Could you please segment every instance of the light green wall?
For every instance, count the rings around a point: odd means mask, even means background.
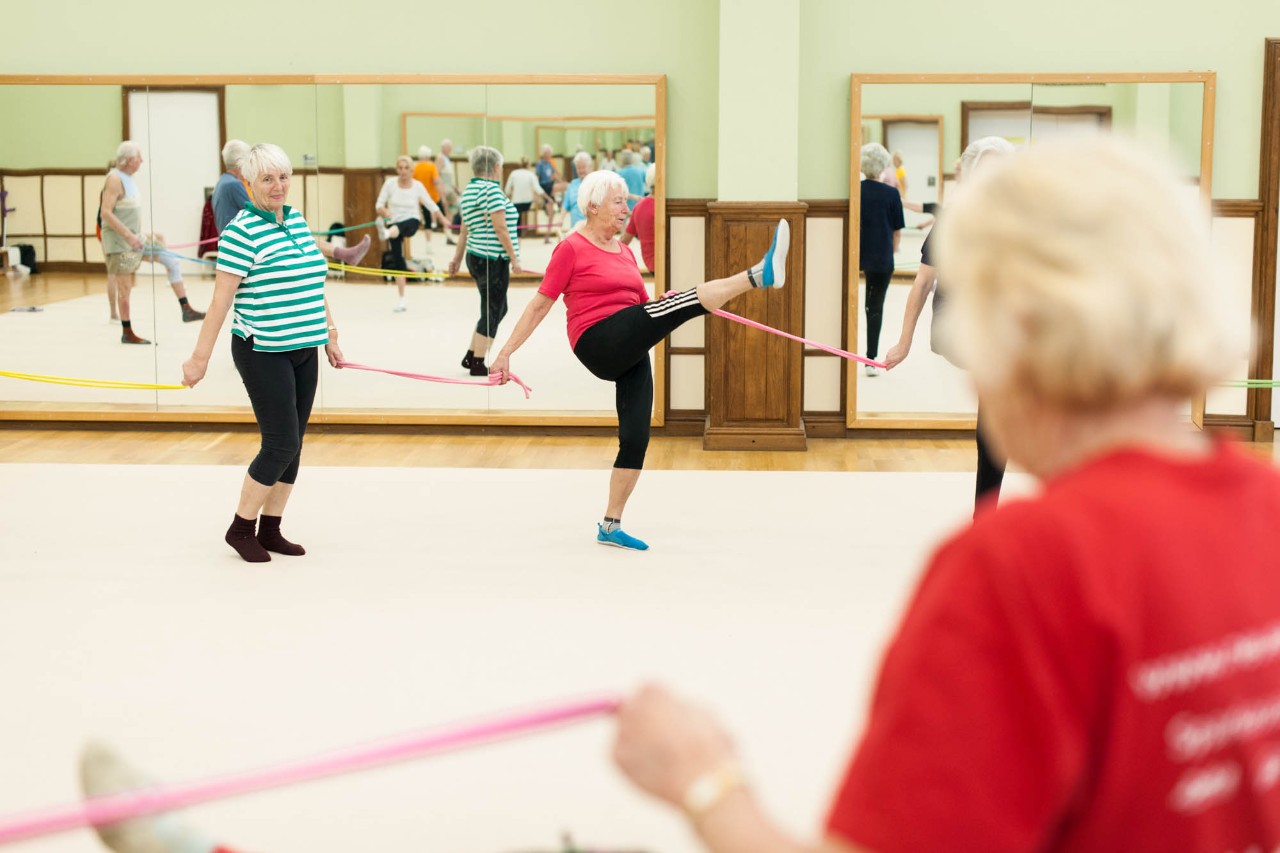
[[[799,84],[782,92],[728,86],[724,108],[754,116],[752,127],[736,122],[722,141],[720,59],[722,39],[719,0],[649,0],[625,16],[613,39],[604,38],[598,2],[563,0],[553,14],[529,15],[525,3],[482,0],[451,13],[457,27],[426,51],[391,51],[377,39],[341,36],[353,19],[351,7],[336,0],[282,0],[272,5],[275,18],[289,21],[288,35],[272,41],[247,40],[241,18],[153,0],[136,0],[124,15],[118,6],[66,0],[6,0],[5,21],[10,30],[27,35],[6,42],[4,72],[14,74],[452,73],[666,73],[669,81],[669,192],[676,197],[716,197],[722,145],[729,152],[754,149],[767,159],[772,154],[761,146],[774,110],[798,109],[797,195],[802,198],[839,198],[848,196],[849,73],[1035,72],[1215,70],[1218,74],[1214,178],[1214,196],[1256,198],[1263,38],[1280,35],[1280,4],[1272,0],[1236,0],[1229,14],[1212,14],[1197,0],[1173,0],[1160,4],[1076,0],[1069,7],[1004,0],[962,5],[946,0],[919,0],[897,17],[864,0],[802,0],[799,4]],[[59,149],[78,166],[104,162],[118,140],[119,104],[91,97],[79,109],[53,112],[42,98],[28,98],[17,114],[67,126]],[[323,164],[345,161],[347,128],[321,119],[318,144]],[[37,151],[16,134],[2,134],[3,158],[29,162]],[[1168,119],[1175,128],[1196,121],[1195,110],[1174,99]],[[753,57],[766,73],[774,60],[766,48]],[[336,95],[321,92],[322,115],[333,114],[324,104]],[[472,26],[488,13],[493,26]],[[785,72],[789,67],[790,49],[780,59]]]
[[[1272,0],[1236,0],[1229,14],[1215,14],[1197,0],[1170,0],[1164,3],[1118,3],[1113,0],[1075,0],[1068,6],[1012,0],[986,0],[982,4],[921,0],[900,15],[885,14],[882,6],[846,0],[804,0],[802,7],[802,68],[799,95],[801,118],[800,197],[805,198],[848,197],[848,158],[843,144],[849,137],[849,77],[850,73],[1123,72],[1196,70],[1217,71],[1218,80],[1213,188],[1215,197],[1256,198],[1264,37],[1280,35],[1280,4]],[[1185,119],[1185,111],[1171,111],[1171,123]]]
[[[305,155],[316,156],[320,148],[317,132],[317,107],[315,86],[227,86],[226,91],[226,131],[228,139],[240,139],[248,143],[271,142],[280,146],[287,154],[296,169],[302,169]]]
[[[0,167],[14,169],[57,168],[105,168],[121,141],[122,121],[122,102],[120,86],[75,86],[55,87],[33,86],[0,86]]]
[[[279,0],[271,4],[270,21],[287,22],[283,35],[259,39],[245,29],[245,16],[157,0],[133,0],[125,11],[117,4],[88,4],[75,0],[5,0],[4,19],[8,31],[28,34],[5,42],[4,72],[14,74],[144,74],[490,73],[667,74],[669,79],[669,193],[687,198],[715,195],[719,7],[716,0],[648,0],[639,8],[604,16],[598,3],[572,0],[535,14],[527,4],[484,0],[441,10],[423,9],[404,15],[405,25],[422,32],[415,16],[438,16],[446,28],[419,49],[400,49],[387,43],[393,34],[383,22],[370,26],[368,14],[339,0]]]

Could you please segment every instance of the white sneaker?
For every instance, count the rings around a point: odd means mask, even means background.
[[[880,375],[880,369],[872,365],[865,365],[864,367],[865,375],[869,377],[875,377]]]
[[[380,218],[375,223],[378,236],[381,241],[386,241],[389,233],[386,221]]]
[[[407,311],[407,306],[403,304],[400,304],[393,309],[393,313],[402,313]]]

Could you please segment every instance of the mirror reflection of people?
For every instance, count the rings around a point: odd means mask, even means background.
[[[435,162],[441,183],[442,193],[440,206],[445,216],[449,229],[454,225],[455,216],[458,211],[459,196],[456,184],[456,172],[452,161],[453,145],[452,140],[445,138],[441,143]],[[456,242],[451,229],[447,231],[447,243],[452,246]]]
[[[523,230],[527,237],[533,217],[529,215],[536,201],[544,205],[549,198],[540,183],[539,178],[526,157],[522,158],[519,163],[508,175],[504,190],[517,211],[518,221],[517,227]]]
[[[556,246],[540,287],[490,368],[504,383],[510,380],[510,359],[543,320],[558,297],[564,295],[570,345],[577,359],[598,378],[615,383],[619,433],[619,450],[614,463],[603,521],[598,525],[597,542],[634,550],[647,550],[647,543],[622,531],[621,520],[628,499],[639,478],[648,446],[653,400],[653,382],[649,351],[681,324],[721,307],[725,302],[756,287],[782,287],[790,233],[785,220],[780,223],[766,258],[749,270],[650,302],[633,252],[617,240],[629,217],[627,183],[614,172],[599,170],[584,178],[577,195],[587,221]]]
[[[644,687],[620,709],[614,754],[624,773],[642,789],[685,811],[707,850],[740,853],[975,851],[1202,853],[1278,849],[1280,838],[1272,709],[1280,686],[1273,641],[1280,621],[1280,555],[1273,542],[1280,511],[1280,475],[1266,463],[1191,428],[1184,414],[1190,399],[1224,377],[1239,348],[1217,320],[1207,215],[1190,202],[1173,169],[1156,167],[1153,153],[1103,138],[1051,141],[1030,148],[956,192],[937,247],[949,288],[950,333],[989,409],[992,440],[1044,484],[1039,494],[978,518],[936,550],[884,656],[861,740],[835,791],[822,842],[803,844],[773,822],[746,781],[730,739],[716,719],[660,687]]]
[[[624,245],[629,245],[633,239],[639,238],[642,259],[647,270],[655,273],[655,220],[656,204],[653,194],[654,173],[649,173],[646,178],[646,195],[636,205],[620,239]]]
[[[419,149],[413,171],[413,179],[423,184],[432,200],[436,204],[437,208],[441,207],[443,187],[431,148],[423,144]],[[441,208],[442,215],[438,221],[429,209],[423,206],[421,212],[423,221],[430,227],[432,223],[449,235],[447,222],[443,216],[443,209]]]
[[[440,209],[422,183],[413,178],[415,163],[408,155],[401,155],[396,162],[396,177],[386,178],[375,203],[378,217],[377,230],[380,239],[385,242],[389,254],[384,262],[386,270],[408,271],[404,245],[417,231],[420,224],[420,209],[428,210],[433,220],[444,226],[445,221]],[[397,274],[394,278],[398,293],[398,304],[393,310],[398,313],[406,311],[406,276]]]
[[[879,179],[891,162],[889,153],[880,143],[869,143],[861,147],[861,171],[864,178],[860,186],[860,238],[859,267],[865,278],[864,310],[866,322],[866,356],[874,361],[877,357],[885,302],[894,271],[894,256],[900,245],[901,231],[905,224],[901,197],[897,191]],[[879,368],[865,364],[865,374],[871,378],[879,374]]]
[[[196,310],[189,304],[179,258],[173,253],[167,250],[164,235],[159,233],[143,234],[144,243],[142,260],[161,265],[165,269],[168,282],[179,303],[183,322],[188,323],[203,320],[205,313]]]
[[[468,154],[473,176],[459,199],[462,224],[454,256],[449,265],[449,276],[457,274],[464,257],[480,296],[480,316],[473,333],[470,347],[461,361],[471,375],[488,377],[490,370],[484,363],[500,323],[507,313],[510,274],[522,272],[519,255],[518,216],[516,207],[503,192],[501,183],[503,160],[500,152],[489,146],[477,146]]]
[[[336,324],[324,293],[328,264],[300,211],[286,204],[293,169],[285,151],[273,144],[257,144],[247,152],[240,168],[251,187],[252,200],[224,230],[219,241],[213,298],[190,359],[183,364],[183,384],[193,388],[204,376],[228,313],[232,313],[231,354],[246,389],[262,436],[261,448],[245,475],[233,520],[224,539],[246,562],[268,562],[274,553],[300,557],[306,550],[281,534],[281,521],[299,472],[302,444],[318,383],[318,348],[322,348],[331,366],[338,367],[342,359]]]
[[[639,162],[639,156],[630,150],[623,150],[619,156],[620,167],[617,172],[627,185],[629,194],[629,206],[632,210],[638,202],[646,195],[646,170]]]
[[[220,235],[227,225],[250,201],[247,187],[239,167],[250,146],[242,140],[232,139],[225,144],[222,150],[222,157],[226,171],[220,177],[215,186],[212,202],[217,232]]]
[[[141,263],[144,244],[141,232],[141,200],[134,177],[144,161],[141,150],[136,143],[127,140],[119,144],[101,194],[100,216],[103,226],[101,235],[108,281],[107,292],[112,320],[119,319],[122,327],[121,342],[125,344],[151,344],[150,340],[137,336],[132,327],[131,297],[136,281],[136,272]]]
[[[599,153],[598,162],[598,169],[617,172],[618,168],[618,164],[615,158],[615,152],[609,149],[601,149]]]
[[[545,144],[540,149],[539,161],[535,164],[535,169],[539,186],[542,191],[542,204],[547,223],[544,238],[544,243],[550,243],[555,211],[555,190],[557,183],[562,182],[562,178],[553,161],[553,151],[552,146]]]
[[[569,218],[569,225],[572,229],[585,220],[579,202],[579,190],[582,180],[594,170],[591,156],[586,151],[579,151],[573,159],[573,167],[576,175],[567,185],[564,195],[564,208]]]
[[[906,359],[910,352],[916,328],[926,300],[933,294],[931,344],[936,352],[958,367],[965,368],[955,351],[946,345],[940,322],[945,315],[946,288],[934,264],[931,232],[926,238],[921,250],[921,262],[908,296],[899,340],[886,354],[885,363],[890,370]],[[997,501],[1005,470],[1005,462],[994,451],[985,435],[982,402],[979,397],[976,434],[977,468],[975,510],[981,507],[986,499],[993,504]],[[956,169],[957,182],[962,182],[972,176],[976,176],[983,167],[1000,161],[1014,152],[1014,146],[1003,138],[992,136],[975,140],[963,152]]]

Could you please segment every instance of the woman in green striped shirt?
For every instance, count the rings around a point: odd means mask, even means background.
[[[300,212],[286,204],[292,169],[286,153],[276,145],[260,144],[250,149],[240,168],[252,191],[252,201],[224,228],[219,241],[214,295],[191,358],[183,366],[183,384],[193,386],[205,376],[212,351],[229,310],[232,314],[232,355],[247,391],[262,434],[262,446],[245,476],[235,517],[225,539],[248,562],[270,561],[270,551],[295,556],[305,553],[304,548],[283,538],[279,524],[298,472],[302,442],[318,382],[318,347],[323,347],[331,367],[340,367],[342,360],[335,324],[324,294],[328,252],[322,252]]]
[[[519,216],[515,206],[503,192],[501,184],[503,160],[500,152],[488,146],[477,146],[468,157],[474,176],[459,199],[462,224],[454,256],[449,265],[449,275],[456,275],[465,252],[466,263],[480,293],[481,313],[473,334],[471,347],[461,361],[473,376],[489,376],[485,360],[499,324],[508,311],[507,296],[510,274],[522,272],[518,249],[517,225]]]

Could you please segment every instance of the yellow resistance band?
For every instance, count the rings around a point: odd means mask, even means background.
[[[354,272],[384,276],[398,276],[410,278],[419,278],[432,280],[443,281],[449,277],[445,274],[438,272],[421,272],[390,270],[347,265],[335,262],[328,262],[329,268],[348,272]]]
[[[5,371],[0,371],[0,377],[5,377],[22,380],[81,387],[127,390],[187,390],[187,386],[181,385],[125,382],[106,380],[41,375]]]

